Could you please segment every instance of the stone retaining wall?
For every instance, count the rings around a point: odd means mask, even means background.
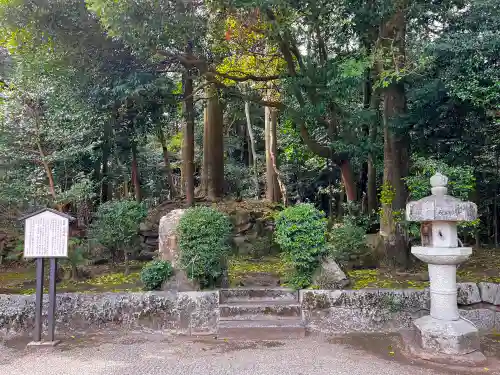
[[[57,329],[59,333],[81,332],[107,328],[162,330],[174,334],[197,335],[217,333],[219,324],[219,291],[207,292],[155,292],[84,294],[70,293],[57,295]],[[303,320],[310,332],[339,333],[358,331],[373,332],[385,332],[396,331],[411,325],[412,320],[429,313],[429,290],[401,290],[367,289],[363,290],[300,290],[300,299]],[[500,284],[486,283],[463,283],[458,286],[460,310],[461,315],[472,322],[483,332],[500,331]],[[0,295],[0,340],[15,336],[31,335],[33,329],[35,314],[35,296],[11,295]],[[48,297],[44,296],[44,317],[45,321],[48,304]]]
[[[367,289],[363,290],[300,290],[300,301],[302,308],[303,318],[309,330],[325,333],[341,333],[357,331],[363,332],[390,332],[410,327],[413,320],[429,314],[430,301],[429,290],[406,289],[402,290],[376,289]],[[500,284],[486,283],[459,283],[458,288],[458,300],[460,313],[462,317],[472,322],[483,333],[495,331],[500,331]]]
[[[184,292],[180,293],[158,292],[130,293],[82,294],[73,293],[61,294],[57,296],[57,331],[62,332],[73,332],[90,331],[98,329],[118,327],[128,329],[148,329],[168,331],[177,334],[214,334],[217,330],[219,315],[219,294],[217,290],[213,292]],[[35,296],[11,295],[0,295],[0,339],[31,334],[34,326],[35,312]],[[44,320],[46,324],[48,296],[44,296]]]

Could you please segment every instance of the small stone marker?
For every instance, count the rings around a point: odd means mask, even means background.
[[[33,341],[28,344],[28,346],[56,346],[59,342],[54,339],[55,331],[56,288],[57,266],[57,258],[64,258],[68,256],[68,242],[69,222],[75,220],[73,217],[51,209],[44,209],[19,218],[25,222],[25,236],[24,257],[30,259],[35,258],[37,267],[36,272],[36,292],[35,325],[33,337]],[[50,258],[49,298],[48,321],[48,341],[42,341],[42,317],[43,297],[44,275],[44,258]]]

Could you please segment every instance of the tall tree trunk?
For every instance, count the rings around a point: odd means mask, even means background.
[[[41,141],[41,125],[42,127],[39,110],[35,105],[28,105],[34,116],[36,133],[36,145],[39,153],[40,159],[46,174],[49,184],[49,190],[52,197],[55,202],[56,198],[55,183],[54,179],[51,166],[47,160],[47,156],[45,151],[42,146]]]
[[[377,173],[373,158],[373,155],[369,155],[368,162],[367,185],[367,208],[368,214],[372,214],[377,208],[377,196],[376,177]]]
[[[380,125],[380,96],[378,92],[372,93],[370,106],[376,116],[369,126],[369,132],[370,150],[367,163],[367,205],[368,213],[370,214],[377,210],[378,203],[377,196],[377,187],[376,183],[377,175],[375,163],[373,146],[376,142],[377,138],[377,132]]]
[[[183,167],[186,199],[188,206],[194,205],[194,112],[193,89],[193,80],[190,76],[189,70],[184,73],[183,81],[184,85],[184,115],[185,119],[184,123],[182,151]],[[191,52],[191,48],[188,46],[187,50],[190,55]]]
[[[494,185],[495,192],[494,193],[494,209],[493,216],[494,236],[494,240],[495,248],[498,248],[499,239],[499,235],[498,230],[499,232],[498,223],[498,182],[500,163],[500,154],[499,154],[497,149],[495,148],[496,167]]]
[[[375,92],[373,82],[377,77],[373,68],[366,68],[363,91],[364,97],[364,108],[371,111],[374,115],[365,126],[365,134],[369,140],[369,150],[366,165],[366,211],[371,215],[377,208],[376,168],[374,161],[374,145],[376,141],[377,131],[380,124],[380,95],[377,89]],[[372,51],[377,37],[377,30],[373,28],[367,32],[365,43],[365,48]],[[369,0],[368,6],[373,8],[373,0]]]
[[[242,164],[251,167],[252,165],[250,161],[251,147],[249,143],[250,140],[248,135],[246,121],[244,121],[246,122],[240,125],[242,126],[238,126],[239,131],[238,132],[238,136],[241,137],[242,141],[241,157],[240,160]]]
[[[344,186],[341,186],[341,188],[339,194],[337,206],[337,218],[340,220],[344,215],[344,202],[346,197],[345,196],[345,190]]]
[[[265,107],[265,141],[266,163],[266,199],[273,202],[279,202],[281,196],[276,172],[274,167],[273,158],[276,153],[276,137],[277,117],[277,113],[269,107]]]
[[[255,146],[255,142],[254,135],[252,127],[250,112],[250,104],[247,100],[245,103],[245,111],[247,128],[247,132],[250,139],[249,143],[251,150],[251,157],[253,168],[253,175],[255,188],[256,198],[258,199],[260,196],[260,190],[257,165],[257,160]]]
[[[101,193],[101,202],[103,203],[110,200],[111,190],[110,182],[109,165],[109,160],[111,156],[112,150],[111,151],[112,123],[107,121],[104,124],[103,136],[102,153],[102,165],[101,174],[102,178]]]
[[[246,127],[247,131],[247,135],[246,133],[247,139],[247,143],[248,151],[247,149],[248,158],[248,162],[247,166],[251,168],[254,164],[251,142],[250,135],[248,132],[248,127]],[[253,138],[253,133],[252,136]]]
[[[138,165],[138,161],[137,157],[138,153],[137,146],[135,142],[133,142],[131,146],[132,159],[131,168],[131,173],[132,181],[134,188],[134,190],[135,198],[137,202],[141,202],[142,200],[141,188],[140,183],[140,178]]]
[[[353,202],[357,200],[357,191],[356,184],[352,169],[350,162],[346,159],[337,164],[339,165],[341,172],[342,181],[344,185],[346,198],[348,202]]]
[[[124,271],[124,275],[127,276],[130,274],[129,258],[129,254],[127,249],[126,248],[122,251],[124,251],[124,267],[125,265]]]
[[[167,145],[162,127],[159,125],[157,131],[159,143],[161,144],[163,156],[165,168],[167,183],[169,187],[171,198],[175,198],[177,194],[175,186],[171,167],[169,159],[169,155]]]
[[[269,134],[271,139],[269,140],[270,146],[269,151],[271,160],[271,164],[273,168],[275,180],[273,191],[274,196],[272,201],[277,202],[281,199],[285,207],[288,203],[288,196],[286,187],[283,181],[282,175],[278,169],[277,164],[277,131],[278,113],[277,109],[273,108],[271,110],[271,120],[270,122],[271,126]]]
[[[204,110],[204,120],[203,143],[203,157],[201,175],[201,191],[203,196],[208,197],[209,174],[210,142],[210,136],[209,134],[210,130],[208,118],[208,104]]]
[[[224,178],[224,145],[223,143],[224,133],[222,109],[215,85],[209,85],[206,90],[207,102],[206,114],[207,132],[207,148],[203,152],[207,154],[207,166],[208,198],[215,201],[223,196]]]
[[[406,137],[396,134],[390,123],[406,111],[406,101],[403,83],[394,81],[383,91],[384,106],[383,111],[384,139],[384,181],[382,202],[383,214],[381,220],[381,233],[384,238],[384,247],[385,251],[383,261],[387,266],[407,268],[409,260],[409,249],[406,232],[399,222],[397,215],[401,215],[404,211],[407,197],[407,190],[403,179],[408,173],[408,145]],[[406,24],[404,9],[404,4],[398,4],[394,15],[381,28],[381,38],[384,49],[384,55],[393,57],[394,69],[401,69],[404,65],[404,47]]]
[[[49,190],[51,195],[55,202],[56,198],[55,183],[51,167],[49,163],[47,161],[45,153],[39,141],[37,144],[42,164],[46,173],[47,178],[49,183]]]

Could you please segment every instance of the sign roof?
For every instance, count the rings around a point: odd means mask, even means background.
[[[54,214],[58,215],[69,220],[71,222],[76,220],[75,218],[69,215],[50,208],[46,208],[39,210],[29,214],[23,216],[18,219],[22,221],[38,215],[45,212],[50,212]]]

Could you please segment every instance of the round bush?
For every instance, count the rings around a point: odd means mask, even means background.
[[[186,271],[189,278],[198,281],[201,287],[207,287],[214,286],[221,276],[223,272],[227,257],[231,250],[230,242],[232,229],[230,220],[227,216],[213,208],[205,207],[195,207],[187,210],[180,220],[177,228],[178,242],[180,253],[180,261],[181,265]]]
[[[344,264],[348,263],[350,261],[358,260],[369,254],[369,248],[366,241],[366,232],[364,228],[350,223],[346,223],[338,227],[332,228],[329,234],[329,242],[330,252],[334,259]]]
[[[280,247],[286,260],[294,267],[295,273],[289,283],[291,285],[297,288],[301,288],[309,286],[312,280],[312,276],[326,250],[326,243],[325,234],[327,222],[322,212],[318,210],[311,204],[298,204],[298,205],[290,207],[279,213],[276,220],[275,241]]]
[[[173,273],[173,269],[170,262],[162,260],[157,260],[152,262],[151,262],[144,266],[141,272],[140,277],[147,290],[155,290],[159,289],[162,285],[164,281],[171,277]]]

